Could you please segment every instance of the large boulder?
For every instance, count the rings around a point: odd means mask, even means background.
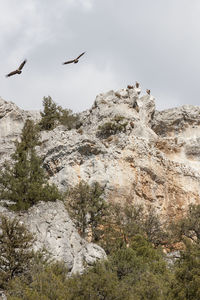
[[[85,266],[93,264],[96,260],[106,258],[106,255],[103,249],[96,244],[90,243],[80,237],[66,210],[63,202],[59,201],[55,202],[41,202],[29,209],[27,212],[19,213],[10,212],[5,208],[0,206],[0,213],[4,214],[11,218],[17,217],[35,237],[34,247],[34,251],[46,249],[52,258],[59,261],[64,261],[70,273],[83,272]]]

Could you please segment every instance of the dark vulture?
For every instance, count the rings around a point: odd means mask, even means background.
[[[75,59],[64,62],[63,64],[77,63],[78,63],[80,57],[84,55],[86,53],[84,52],[82,53],[76,58]]]
[[[21,74],[22,72],[22,70],[24,66],[27,61],[26,58],[20,65],[18,69],[14,71],[13,71],[6,75],[6,77],[8,77],[12,76],[16,74]]]
[[[131,85],[127,85],[127,89],[133,89],[133,86]]]
[[[136,80],[136,85],[135,83],[136,88],[139,88],[139,84]]]
[[[146,89],[146,92],[149,96],[151,91],[148,89]]]
[[[139,114],[139,106],[136,100],[134,104],[133,103],[133,107]]]

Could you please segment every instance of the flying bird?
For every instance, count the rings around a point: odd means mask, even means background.
[[[26,58],[20,65],[18,69],[14,71],[13,71],[6,75],[6,77],[8,77],[12,76],[16,74],[21,74],[22,72],[22,70],[24,66],[27,61]]]
[[[146,89],[146,92],[149,96],[151,91],[148,89]]]
[[[86,53],[84,52],[82,53],[76,58],[75,59],[64,62],[63,64],[77,63],[78,63],[79,60],[81,56],[82,56]]]

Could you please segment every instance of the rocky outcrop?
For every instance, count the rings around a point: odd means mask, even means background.
[[[18,108],[14,103],[5,101],[1,98],[0,99],[0,163],[9,158],[14,148],[14,141],[19,138],[19,136],[23,127],[24,123],[27,118],[33,119],[35,121],[39,119],[40,117],[40,113],[35,111],[25,111]]]
[[[11,218],[17,217],[28,229],[34,236],[36,240],[34,244],[34,251],[46,249],[53,259],[58,260],[63,260],[71,273],[82,272],[85,266],[93,264],[96,260],[101,259],[106,257],[104,250],[99,246],[92,243],[89,243],[80,237],[64,206],[63,202],[58,201],[56,202],[42,202],[29,209],[27,212],[22,213],[18,213],[9,212],[5,207],[0,207],[0,212]]]
[[[130,199],[137,203],[142,203],[148,210],[152,205],[163,219],[177,218],[183,215],[190,203],[200,203],[200,146],[200,107],[185,106],[159,112],[155,110],[155,98],[149,95],[140,97],[140,89],[127,89],[129,88],[98,95],[95,100],[90,110],[85,111],[80,114],[82,125],[79,129],[68,130],[63,126],[57,126],[53,131],[42,131],[41,136],[41,146],[36,149],[43,158],[43,164],[50,177],[50,181],[55,183],[62,191],[77,184],[82,178],[90,184],[97,180],[105,189],[105,199],[113,201],[124,201]],[[1,99],[1,110],[0,128],[4,128],[0,133],[1,150],[0,157],[1,163],[10,155],[14,148],[13,140],[18,137],[26,117],[36,120],[40,114],[25,112],[19,109],[12,103],[7,103]],[[59,251],[54,249],[56,256]]]
[[[82,113],[81,116],[83,125],[80,130],[67,131],[62,127],[57,127],[53,132],[42,132],[43,144],[39,151],[44,157],[44,165],[51,176],[51,180],[58,185],[60,189],[65,190],[70,186],[74,185],[83,179],[90,183],[97,181],[105,188],[105,197],[110,200],[117,201],[123,201],[129,197],[138,203],[142,203],[147,209],[152,206],[165,218],[172,218],[182,216],[190,203],[200,203],[199,190],[200,185],[199,162],[198,116],[200,109],[196,107],[183,107],[161,112],[155,111],[155,102],[153,97],[148,95],[140,97],[132,91],[132,95],[127,88],[116,92],[112,91],[98,96],[90,110]],[[118,132],[106,138],[98,136],[99,127],[113,120],[117,117],[122,117],[122,121],[127,123],[125,132]],[[138,111],[133,107],[136,100],[138,105]]]

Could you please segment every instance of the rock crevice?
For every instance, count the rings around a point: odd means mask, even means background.
[[[37,148],[38,154],[44,158],[43,164],[50,176],[50,182],[54,183],[63,191],[75,185],[83,179],[90,184],[97,181],[105,188],[105,199],[113,201],[124,201],[128,197],[137,203],[143,204],[148,210],[152,205],[163,219],[178,218],[184,214],[190,203],[200,204],[200,151],[200,107],[194,106],[184,106],[162,111],[155,111],[155,98],[150,95],[140,97],[140,90],[134,89],[123,89],[98,95],[91,109],[79,114],[82,125],[78,130],[68,130],[63,126],[57,126],[54,130],[41,132],[41,145]],[[19,136],[26,118],[39,119],[39,112],[26,112],[18,108],[12,103],[0,99],[0,165],[7,159],[14,150],[14,142]],[[66,249],[62,246],[54,252],[69,252],[69,257],[64,259],[74,263],[70,267],[73,271],[75,257],[79,263],[79,256],[72,251],[70,244],[76,245],[79,254],[94,246],[87,244],[80,251],[80,244],[76,241],[74,232],[69,238],[70,242],[65,245]],[[114,121],[119,122],[126,122],[122,131],[118,130],[106,138],[98,136],[99,127]],[[65,242],[57,236],[52,237],[48,230],[43,240],[55,240],[57,244]],[[56,225],[61,226],[56,218],[49,221]],[[67,222],[64,226],[67,230]],[[88,261],[92,260],[91,256]]]

